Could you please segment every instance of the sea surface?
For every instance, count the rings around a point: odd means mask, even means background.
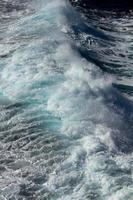
[[[133,12],[119,12],[94,9],[83,9],[76,3],[74,7],[68,0],[1,0],[0,3],[0,200],[133,200]]]

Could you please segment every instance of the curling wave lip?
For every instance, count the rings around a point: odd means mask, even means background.
[[[88,8],[88,9],[91,8],[97,8],[107,10],[117,10],[121,11],[133,9],[133,1],[131,0],[77,0],[79,1],[75,0],[70,0],[71,3],[77,5],[81,7]]]

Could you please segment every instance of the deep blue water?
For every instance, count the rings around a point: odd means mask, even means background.
[[[120,200],[133,200],[133,15],[132,11],[128,12],[119,12],[94,9],[84,10],[78,6],[72,6],[69,1],[65,0],[1,0],[0,3],[0,200]]]

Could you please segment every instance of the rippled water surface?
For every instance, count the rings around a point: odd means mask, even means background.
[[[120,200],[132,200],[133,196],[133,76],[133,16],[132,11],[128,12],[117,13],[114,11],[102,11],[94,9],[81,9],[77,3],[73,7],[68,0],[1,0],[0,3],[0,200]]]

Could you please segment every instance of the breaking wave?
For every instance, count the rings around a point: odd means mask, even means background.
[[[90,200],[94,199],[99,200],[131,200],[133,195],[133,181],[132,177],[133,165],[133,89],[133,71],[132,67],[133,61],[133,40],[132,13],[118,15],[114,12],[93,10],[86,11],[72,6],[69,1],[61,0],[51,0],[50,2],[45,0],[32,1],[10,0],[11,1],[2,0],[0,4],[0,13],[1,17],[0,22],[0,199],[3,200],[51,200]]]

